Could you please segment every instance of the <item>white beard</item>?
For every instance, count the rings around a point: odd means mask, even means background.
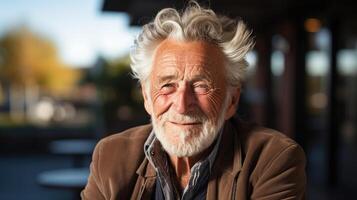
[[[218,117],[217,122],[215,122],[207,118],[201,110],[196,111],[185,115],[174,113],[174,111],[170,110],[165,113],[158,119],[154,116],[152,116],[152,122],[154,131],[156,136],[167,153],[179,157],[188,157],[196,155],[202,152],[206,149],[213,143],[217,136],[224,123],[225,114],[227,109],[228,103],[228,94],[223,104],[223,110]],[[200,122],[201,124],[194,128],[186,129],[173,125],[169,121],[179,122],[184,123],[189,123]],[[167,128],[168,125],[171,125],[169,131]]]

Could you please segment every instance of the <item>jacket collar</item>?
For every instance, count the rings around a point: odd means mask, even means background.
[[[136,173],[140,176],[148,178],[149,177],[155,177],[156,175],[156,171],[152,164],[150,162],[147,158],[149,156],[144,156],[144,159],[143,161],[137,170]],[[152,127],[152,125],[150,129],[150,134],[147,135],[149,135],[145,143],[144,144],[144,148],[143,146],[144,151],[144,155],[147,153],[150,153],[148,149],[147,149],[153,141],[155,138]]]
[[[231,199],[234,195],[239,174],[241,170],[242,166],[242,152],[241,143],[239,138],[240,134],[240,124],[237,124],[235,119],[231,118],[230,120],[226,121],[223,134],[221,143],[216,162],[208,183],[206,199],[208,200],[223,199]]]
[[[148,178],[149,177],[156,177],[156,172],[154,168],[149,162],[147,158],[145,157],[143,161],[137,170],[136,173],[140,176]]]
[[[234,177],[235,177],[241,169],[242,165],[242,153],[240,141],[238,137],[238,133],[237,126],[232,125],[236,123],[235,119],[226,120],[220,146],[218,151],[217,156],[211,176],[218,176],[221,174],[225,174],[227,173]]]

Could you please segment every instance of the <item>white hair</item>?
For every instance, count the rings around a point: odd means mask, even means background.
[[[196,1],[191,1],[182,13],[172,8],[165,8],[158,13],[153,21],[143,26],[143,30],[138,36],[130,53],[131,61],[131,66],[134,77],[138,79],[142,84],[146,82],[151,72],[153,58],[155,51],[161,42],[166,39],[173,39],[179,41],[205,41],[216,45],[221,48],[226,60],[226,73],[227,83],[231,86],[236,87],[240,87],[244,79],[245,71],[248,65],[244,55],[253,48],[254,43],[251,37],[251,32],[242,21],[232,19],[225,16],[216,15],[214,10],[202,8]]]

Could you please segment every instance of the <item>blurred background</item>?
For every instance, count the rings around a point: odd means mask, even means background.
[[[139,33],[141,25],[151,20],[157,11],[168,6],[183,7],[188,1],[158,0],[67,0],[57,1],[35,0],[1,0],[0,5],[0,199],[8,200],[19,199],[79,199],[79,192],[86,183],[91,154],[96,142],[101,138],[139,124],[148,123],[149,119],[143,108],[139,85],[131,78],[128,53],[135,37]],[[252,29],[256,39],[256,48],[247,55],[250,64],[238,111],[239,115],[243,118],[280,131],[294,139],[304,148],[307,158],[308,187],[307,199],[352,199],[357,192],[357,132],[357,2],[346,0],[299,0],[272,0],[268,1],[248,0],[200,1],[221,13],[245,20]]]

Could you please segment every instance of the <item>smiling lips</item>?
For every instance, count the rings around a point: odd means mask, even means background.
[[[169,121],[170,123],[178,126],[191,126],[200,125],[203,123],[199,122],[177,122]]]

